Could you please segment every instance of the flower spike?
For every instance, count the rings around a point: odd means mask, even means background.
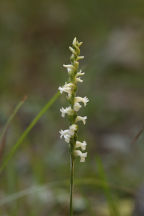
[[[82,44],[82,42],[78,42],[77,38],[75,37],[72,43],[72,46],[69,47],[69,51],[70,50],[72,54],[70,58],[71,62],[70,64],[64,64],[63,67],[67,69],[69,80],[68,84],[67,81],[62,87],[58,87],[61,94],[66,93],[67,95],[67,99],[69,103],[69,107],[63,108],[63,106],[60,110],[62,118],[63,117],[67,116],[70,123],[70,125],[68,129],[64,130],[60,130],[60,138],[64,138],[65,142],[69,144],[70,148],[70,152],[72,160],[74,160],[78,155],[80,158],[80,162],[84,162],[86,157],[87,157],[87,152],[81,152],[86,150],[87,143],[85,141],[81,142],[77,140],[78,138],[78,122],[81,121],[85,126],[86,122],[87,116],[83,116],[83,117],[78,115],[78,111],[82,108],[82,103],[85,107],[89,101],[89,100],[86,96],[84,97],[77,96],[76,93],[78,85],[78,83],[82,83],[84,81],[80,78],[85,74],[80,70],[79,69],[79,60],[84,59],[84,58],[85,57],[80,55],[80,47]],[[80,147],[81,151],[77,149]]]

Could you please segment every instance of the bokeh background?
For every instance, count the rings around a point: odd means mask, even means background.
[[[131,216],[135,208],[135,216],[144,215],[136,212],[140,212],[138,208],[143,208],[143,193],[144,175],[143,168],[144,158],[143,133],[135,140],[135,136],[143,129],[144,121],[144,21],[144,2],[140,0],[123,0],[119,1],[109,0],[70,0],[40,0],[0,0],[0,126],[1,130],[16,104],[26,95],[28,98],[10,125],[6,135],[6,140],[3,153],[0,159],[1,164],[6,155],[24,130],[44,105],[57,91],[58,87],[64,83],[68,76],[62,65],[69,62],[70,53],[68,47],[75,36],[84,43],[80,52],[86,57],[80,67],[85,71],[84,83],[79,87],[79,95],[88,97],[90,101],[83,114],[88,116],[87,127],[81,127],[80,136],[88,141],[88,157],[86,163],[80,164],[77,159],[75,174],[75,200],[74,207],[75,215],[110,216],[111,206],[116,205],[122,216]],[[69,163],[68,146],[59,137],[59,130],[67,127],[66,122],[61,118],[59,110],[61,106],[65,104],[65,98],[61,96],[41,119],[24,141],[0,177],[0,212],[2,216],[44,216],[48,215],[53,216],[68,215],[69,191],[68,181],[69,177]],[[110,188],[101,186],[103,181],[108,181]]]

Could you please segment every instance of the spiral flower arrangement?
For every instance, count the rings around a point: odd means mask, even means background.
[[[85,162],[85,158],[87,157],[87,152],[85,152],[87,144],[86,141],[79,141],[78,138],[78,122],[81,122],[80,121],[85,125],[87,118],[87,116],[79,116],[78,113],[82,105],[86,106],[89,100],[86,96],[84,97],[76,96],[78,83],[82,83],[84,81],[80,78],[85,74],[80,70],[79,69],[79,60],[84,59],[84,56],[80,56],[80,47],[83,43],[78,41],[75,37],[72,44],[72,48],[71,45],[69,48],[72,53],[72,54],[70,58],[71,63],[67,65],[62,65],[67,69],[68,75],[68,82],[64,82],[66,83],[61,87],[59,87],[59,90],[61,94],[65,93],[66,94],[66,98],[69,104],[69,106],[65,108],[62,107],[60,110],[62,118],[63,117],[67,115],[70,124],[68,129],[62,130],[60,130],[60,138],[64,138],[65,142],[69,144],[70,153],[71,169],[71,184],[70,190],[71,188],[70,195],[70,215],[72,215],[72,198],[73,187],[74,165],[74,161],[77,156],[81,157],[80,158],[80,162]]]

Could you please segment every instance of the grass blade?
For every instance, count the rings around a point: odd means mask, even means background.
[[[0,135],[0,142],[1,142],[7,130],[10,123],[13,119],[18,111],[21,107],[27,98],[26,95],[23,99],[23,100],[20,101],[10,116],[7,121]]]
[[[43,115],[44,115],[46,111],[50,108],[60,95],[60,94],[58,91],[48,102],[40,111],[37,115],[32,121],[29,125],[24,131],[21,135],[19,139],[17,141],[13,146],[8,154],[3,161],[3,162],[0,168],[0,175],[1,173],[7,165],[9,161],[15,153],[20,146],[24,139],[25,139],[32,129]]]
[[[115,201],[114,200],[112,193],[112,192],[107,181],[107,180],[103,166],[102,162],[99,156],[96,156],[96,160],[98,168],[99,178],[101,180],[103,180],[101,181],[106,183],[102,185],[102,188],[106,197],[108,204],[110,212],[110,215],[113,216],[120,216],[119,210],[117,205]]]
[[[27,98],[26,96],[22,99],[24,100],[21,100],[15,108],[14,110],[8,119],[0,135],[0,160],[1,158],[1,157],[5,143],[5,139],[6,133],[11,122],[14,118],[17,113]]]

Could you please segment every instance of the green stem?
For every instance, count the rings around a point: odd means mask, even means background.
[[[33,128],[39,120],[53,104],[57,99],[60,95],[59,90],[48,102],[40,111],[28,126],[21,135],[19,139],[17,141],[12,147],[9,152],[4,159],[0,167],[0,175],[1,173],[7,165],[9,161],[13,156],[16,152],[18,148],[19,148],[21,144]]]
[[[70,158],[70,216],[73,216],[73,189],[74,175],[74,159],[71,153]]]
[[[1,134],[0,135],[0,142],[2,142],[2,140],[9,126],[9,125],[19,110],[27,98],[26,96],[23,98],[24,99],[20,101],[10,116],[7,121],[3,129]]]

